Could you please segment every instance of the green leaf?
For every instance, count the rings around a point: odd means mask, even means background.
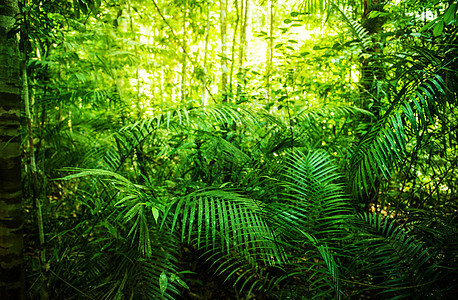
[[[165,272],[166,271],[162,271],[159,278],[159,284],[161,293],[163,296],[166,290],[167,290],[168,284],[168,278]]]
[[[420,32],[422,32],[426,31],[435,25],[433,24],[436,24],[437,20],[433,20],[429,22],[424,26],[420,29]]]
[[[382,13],[382,12],[376,10],[372,10],[367,17],[367,18],[372,19],[370,18],[375,18],[383,14]]]
[[[444,21],[440,20],[434,27],[433,31],[433,35],[436,37],[442,34],[444,27]]]
[[[159,211],[156,207],[152,207],[152,213],[154,218],[157,223],[159,215]]]
[[[455,20],[456,17],[457,5],[458,7],[457,3],[452,3],[445,13],[443,19],[445,24],[447,24],[447,25],[454,20]]]
[[[172,274],[170,277],[170,281],[171,283],[176,282],[181,286],[184,288],[189,290],[189,286],[176,274]]]

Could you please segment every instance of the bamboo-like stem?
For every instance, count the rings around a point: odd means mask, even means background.
[[[232,98],[233,90],[233,75],[235,63],[235,56],[236,48],[235,50],[236,44],[237,32],[240,19],[239,9],[238,4],[238,0],[234,0],[234,5],[236,12],[236,17],[232,42],[231,59],[230,79],[229,80],[229,92]]]
[[[15,23],[14,21],[19,12],[18,0],[0,0],[0,129],[1,133],[0,144],[0,276],[0,299],[26,299],[25,293],[23,247],[23,224],[21,172],[21,161],[20,114],[20,58],[17,43],[17,38],[8,34],[13,31]]]
[[[244,57],[246,45],[246,40],[247,30],[249,19],[249,0],[245,0],[245,6],[243,0],[242,1],[242,6],[241,10],[243,23],[241,30],[240,37],[239,49],[238,74],[237,97],[237,101],[239,101],[241,96],[242,89],[242,85],[240,81],[243,77],[242,77]]]
[[[184,4],[183,21],[182,43],[183,50],[182,59],[181,81],[181,105],[185,105],[186,103],[186,65],[187,61],[186,54],[187,43],[186,36],[186,28],[187,6],[187,2],[186,0]]]
[[[44,246],[45,240],[43,221],[43,217],[39,192],[37,169],[36,165],[32,123],[31,105],[30,101],[27,71],[27,56],[25,54],[21,64],[22,92],[27,123],[28,141],[28,149],[30,162],[30,166],[32,178],[32,195],[35,206],[37,210],[36,220],[37,220],[40,248],[40,258],[41,270],[44,274],[47,268],[46,251]],[[48,294],[44,284],[41,285],[41,299],[48,299]]]
[[[273,38],[274,18],[274,1],[270,0],[268,6],[267,11],[269,22],[269,37],[267,45],[266,62],[267,67],[266,70],[266,92],[267,102],[271,102],[271,77],[272,73],[273,55],[273,44],[274,36]]]
[[[227,77],[228,73],[227,64],[227,40],[226,42],[227,36],[227,13],[226,9],[227,5],[227,0],[220,0],[220,16],[221,38],[221,52],[222,50],[221,59],[222,76],[221,79],[221,91],[223,98],[223,103],[227,101]]]
[[[188,58],[188,59],[194,67],[195,68],[197,67],[197,63],[190,57],[186,50],[186,49],[181,43],[175,32],[172,27],[162,13],[159,7],[156,2],[156,0],[152,0],[153,4],[156,10],[164,22],[171,30],[172,35],[174,38],[179,44],[185,54]],[[214,102],[216,103],[216,101],[207,85],[206,88],[206,89],[208,93]]]
[[[204,60],[203,65],[204,69],[203,80],[202,103],[202,107],[207,105],[207,71],[207,64],[208,50],[210,27],[210,19],[211,5],[212,1],[208,0],[207,7],[207,21],[205,39]]]
[[[140,97],[140,93],[141,85],[139,73],[139,65],[137,62],[135,71],[136,76],[137,86],[136,100],[137,114],[138,118],[141,118],[143,115],[143,110],[141,104]],[[135,43],[136,41],[136,33],[134,27],[132,13],[132,9],[130,0],[127,2],[129,17],[129,22],[130,30],[132,35],[132,39],[134,42],[134,52],[136,57],[139,57],[138,48],[137,44]]]

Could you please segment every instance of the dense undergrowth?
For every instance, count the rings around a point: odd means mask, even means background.
[[[47,39],[35,32],[29,32],[32,42],[41,39],[48,43],[47,59],[33,61],[28,65],[35,96],[34,146],[25,141],[24,159],[26,166],[24,181],[26,221],[26,279],[30,297],[48,299],[359,299],[451,299],[458,291],[457,161],[458,120],[456,104],[457,61],[458,53],[456,4],[451,3],[427,25],[403,23],[410,15],[394,20],[382,15],[387,34],[371,31],[352,19],[349,12],[335,7],[328,21],[349,28],[348,36],[313,47],[314,58],[302,60],[307,54],[285,54],[285,66],[293,66],[284,74],[277,74],[277,87],[270,100],[255,93],[264,83],[245,77],[243,91],[216,96],[215,104],[199,105],[197,101],[161,103],[149,114],[142,110],[132,87],[124,82],[125,93],[121,94],[122,81],[115,73],[136,63],[129,55],[118,61],[100,58],[113,33],[94,30],[58,32],[49,29]],[[318,65],[329,72],[330,82],[316,83],[303,73],[307,64]],[[362,67],[360,82],[346,84],[343,71],[352,63]],[[32,147],[39,171],[32,173],[28,147]],[[92,51],[71,48],[83,41],[91,46]],[[325,67],[339,60],[345,62],[338,70]],[[39,16],[31,13],[34,21],[46,28]],[[52,47],[52,38],[63,42]],[[70,25],[82,29],[81,23]]]

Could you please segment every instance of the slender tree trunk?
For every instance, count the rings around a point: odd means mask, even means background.
[[[367,110],[371,111],[376,118],[379,118],[381,103],[377,91],[377,81],[384,79],[385,76],[383,66],[374,59],[376,53],[382,52],[379,43],[374,43],[372,47],[365,51],[370,54],[369,58],[363,58],[361,62],[360,83],[360,98],[361,100],[360,107]],[[384,0],[363,0],[363,8],[364,8],[361,20],[362,25],[370,34],[375,36],[382,31],[382,26],[386,20],[384,18],[378,17],[369,19],[368,16],[373,10],[383,11]],[[376,211],[378,208],[378,190],[381,182],[377,181],[374,188],[369,196],[362,200],[365,204],[365,211],[368,211],[371,203],[374,204]],[[362,120],[368,122],[369,120]]]
[[[210,25],[210,19],[211,5],[212,1],[208,0],[207,7],[207,21],[205,37],[204,61],[203,64],[204,69],[203,80],[202,102],[202,106],[206,106],[207,104],[207,71],[208,73],[207,66],[208,46],[209,41]]]
[[[161,102],[161,112],[165,111],[164,110],[166,100],[164,88],[165,81],[165,77],[163,68],[161,67],[159,71],[160,71],[160,77],[159,90]]]
[[[38,172],[36,164],[35,151],[33,127],[32,125],[33,121],[31,110],[33,105],[29,96],[29,90],[27,70],[27,63],[28,59],[26,55],[24,55],[21,66],[22,84],[22,94],[27,125],[28,139],[28,143],[26,143],[29,157],[30,171],[32,178],[32,196],[36,210],[36,217],[40,247],[39,254],[40,252],[40,263],[42,275],[41,280],[44,281],[44,275],[46,268],[46,264],[47,264],[45,248],[44,249],[45,239],[43,221],[43,216],[41,207],[41,203],[38,180]],[[41,284],[40,294],[42,300],[49,299],[45,284]]]
[[[363,58],[361,62],[361,68],[360,77],[362,101],[361,106],[362,108],[370,110],[378,118],[380,107],[380,103],[376,96],[376,81],[383,78],[384,74],[383,67],[373,61],[372,57],[367,58]],[[383,0],[364,0],[363,4],[364,8],[361,20],[363,26],[370,34],[375,35],[381,32],[384,19],[379,17],[369,19],[368,16],[373,10],[383,10]],[[373,47],[365,50],[372,55],[381,51],[381,47],[377,44],[375,42]],[[368,104],[372,104],[371,108]]]
[[[271,76],[272,72],[273,54],[273,44],[274,36],[273,38],[274,18],[274,2],[273,0],[269,0],[267,10],[269,28],[269,36],[266,55],[266,63],[267,67],[266,72],[266,92],[267,102],[269,103],[271,100]]]
[[[240,19],[239,7],[238,0],[234,0],[234,5],[236,12],[236,17],[234,29],[232,42],[231,57],[231,66],[229,80],[229,92],[232,96],[233,94],[233,75],[235,63],[236,42],[237,36],[237,32]],[[243,0],[242,0],[242,4],[243,2]]]
[[[16,36],[8,37],[8,33],[12,28],[15,21],[14,17],[18,12],[18,0],[0,0],[0,183],[0,299],[25,299],[25,293],[23,267],[22,194],[21,177],[20,98],[20,60]]]
[[[137,160],[137,165],[139,169],[140,175],[139,173],[138,179],[140,183],[144,183],[145,178],[147,178],[148,174],[147,169],[146,171],[145,165],[146,165],[144,152],[142,144],[140,144],[135,147],[135,151]],[[141,103],[140,95],[141,83],[139,73],[139,66],[137,63],[136,68],[137,91],[136,95],[137,117],[140,120],[143,116],[143,109]],[[136,42],[136,33],[133,22],[131,2],[127,1],[129,17],[129,23],[133,41]],[[134,44],[134,52],[137,57],[139,57],[138,48],[135,42]]]
[[[249,20],[249,8],[250,4],[249,0],[245,0],[245,5],[242,0],[242,6],[241,10],[243,23],[240,34],[239,57],[238,65],[239,64],[237,76],[238,76],[237,93],[237,101],[240,101],[242,90],[242,79],[243,81],[245,76],[244,74],[243,65],[245,53],[246,45],[246,41],[247,31]]]
[[[222,77],[221,90],[223,98],[223,102],[227,102],[227,74],[228,76],[227,59],[227,17],[226,19],[227,13],[226,9],[227,5],[227,0],[220,0],[220,14],[221,36],[221,44],[222,56],[221,54]]]
[[[188,9],[187,5],[187,1],[185,1],[184,5],[183,22],[182,43],[183,50],[182,59],[181,81],[181,105],[185,105],[186,103],[186,66],[187,62],[186,53],[185,51],[187,46],[186,31],[186,25],[187,9]]]
[[[140,95],[141,83],[139,73],[139,64],[137,64],[136,67],[136,79],[137,83],[136,90],[137,88],[136,94],[136,98],[137,116],[139,119],[142,118],[143,114],[143,109],[141,103]],[[131,0],[127,1],[127,2],[129,18],[129,25],[132,36],[131,38],[134,42],[134,52],[136,57],[139,57],[139,53],[137,44],[136,43],[136,32],[134,26],[132,12]]]

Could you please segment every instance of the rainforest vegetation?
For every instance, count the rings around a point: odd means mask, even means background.
[[[458,39],[457,1],[451,0],[0,0],[0,299],[454,299],[458,293],[458,111],[457,105]]]

